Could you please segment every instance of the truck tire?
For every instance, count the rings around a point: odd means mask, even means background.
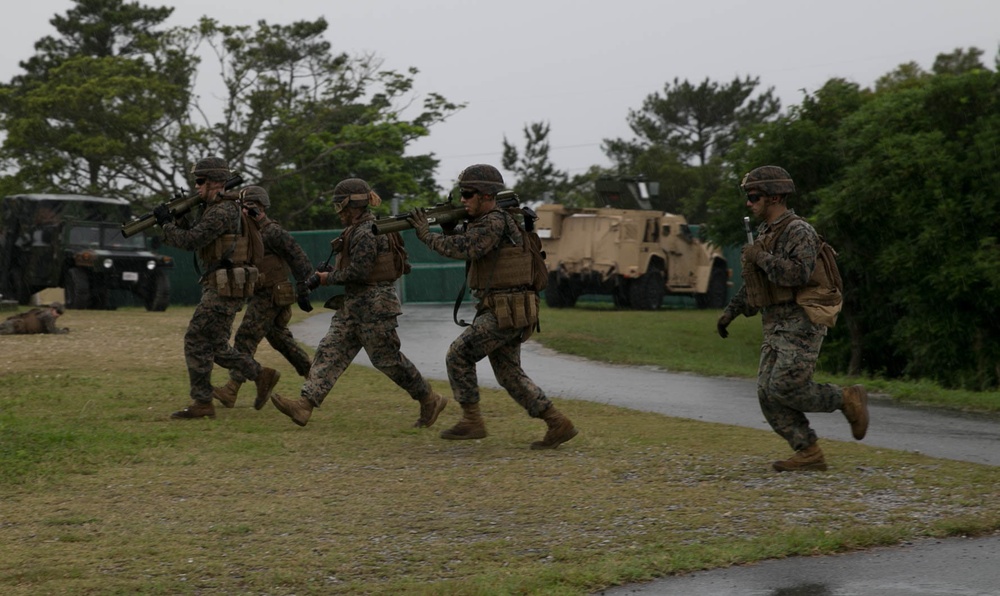
[[[567,281],[563,279],[560,283],[560,278],[557,272],[550,272],[548,278],[548,284],[545,291],[545,297],[547,306],[554,308],[567,308],[575,306],[577,296],[573,292],[572,285]]]
[[[703,309],[724,309],[727,303],[728,291],[727,281],[728,275],[725,265],[720,263],[716,263],[711,270],[708,287],[706,293],[696,295],[696,303],[698,308]]]
[[[19,268],[14,268],[9,275],[10,285],[12,289],[12,293],[15,300],[22,306],[30,304],[32,294],[31,289],[24,277],[24,271]]]
[[[72,309],[86,309],[90,307],[90,282],[87,272],[75,267],[67,271],[65,282],[65,307]]]
[[[616,276],[616,283],[612,290],[612,298],[614,306],[619,309],[628,309],[631,305],[629,297],[629,280],[626,279],[620,276]]]
[[[651,268],[637,279],[631,281],[629,288],[629,298],[632,308],[639,310],[654,310],[660,308],[665,292],[665,281],[663,271],[656,268]]]
[[[161,312],[166,310],[169,304],[170,294],[170,280],[165,270],[158,269],[153,276],[149,284],[145,290],[144,303],[147,311]]]

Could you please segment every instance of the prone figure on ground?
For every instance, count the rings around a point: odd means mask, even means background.
[[[56,321],[64,312],[64,305],[59,302],[53,302],[49,305],[36,308],[6,318],[0,325],[0,335],[39,334],[64,334],[69,332],[68,328],[60,328],[56,326]]]
[[[410,217],[419,239],[432,250],[443,256],[468,262],[468,284],[478,302],[474,319],[451,345],[446,356],[447,373],[454,396],[464,412],[456,425],[440,433],[441,438],[452,440],[480,439],[486,437],[487,433],[481,411],[476,365],[482,358],[488,358],[498,382],[530,416],[546,421],[547,431],[542,439],[531,444],[531,449],[550,449],[572,439],[578,432],[570,420],[558,410],[521,367],[521,345],[531,334],[538,322],[538,293],[534,292],[531,267],[511,266],[512,261],[520,258],[526,237],[522,228],[511,214],[497,207],[497,193],[504,189],[503,177],[495,167],[479,163],[463,170],[458,179],[462,203],[466,210],[468,220],[462,231],[443,227],[444,234],[431,232],[426,214],[421,210],[412,211]]]
[[[231,370],[238,370],[242,377],[256,382],[258,402],[264,403],[281,377],[277,370],[261,366],[251,355],[237,350],[228,343],[236,313],[241,310],[247,297],[252,296],[258,273],[255,263],[263,254],[260,237],[244,221],[237,194],[224,192],[227,180],[232,176],[228,163],[220,157],[208,157],[197,161],[191,171],[197,192],[204,201],[204,213],[191,225],[186,218],[176,221],[166,204],[159,205],[152,211],[162,231],[164,243],[182,249],[196,251],[204,272],[199,279],[203,291],[184,336],[184,353],[190,381],[190,405],[171,414],[173,419],[215,418],[211,374],[214,363]]]
[[[254,356],[263,338],[292,365],[300,376],[307,378],[311,364],[311,358],[297,343],[288,327],[291,316],[291,304],[297,302],[305,312],[312,311],[306,281],[314,271],[307,255],[289,233],[274,220],[267,217],[266,211],[272,206],[268,192],[260,186],[248,186],[239,191],[241,206],[261,235],[264,252],[259,268],[258,282],[252,295],[247,302],[247,309],[235,335],[233,346],[239,352]],[[246,378],[237,367],[229,371],[229,380],[224,386],[214,388],[213,396],[228,409],[234,407],[240,389]],[[259,401],[255,399],[254,407],[260,410],[266,402],[266,398]],[[289,279],[290,275],[295,279],[295,285]]]
[[[364,179],[350,178],[339,182],[333,192],[333,205],[345,227],[335,244],[340,246],[334,270],[317,272],[316,282],[321,285],[344,285],[345,294],[331,321],[329,330],[318,346],[306,381],[298,398],[285,398],[275,393],[270,399],[278,409],[300,426],[306,425],[314,409],[320,407],[338,380],[363,347],[373,365],[409,394],[419,405],[419,415],[413,427],[431,427],[447,404],[447,398],[433,391],[428,382],[400,350],[401,344],[396,330],[401,307],[394,283],[404,272],[404,264],[395,248],[402,249],[402,239],[396,234],[375,235],[373,228],[375,217],[369,207],[381,205],[381,199]]]
[[[728,326],[736,316],[762,314],[763,336],[757,382],[757,393],[762,412],[773,430],[786,440],[795,453],[788,459],[773,462],[772,467],[778,471],[827,470],[825,458],[805,413],[842,411],[850,425],[853,437],[859,441],[866,435],[869,419],[867,390],[860,384],[845,388],[830,384],[819,384],[811,380],[827,329],[835,323],[842,299],[824,267],[820,266],[822,243],[814,228],[787,206],[787,197],[796,190],[788,171],[776,166],[761,166],[747,173],[740,184],[749,210],[760,222],[757,239],[745,247],[742,254],[744,284],[725,308],[717,323],[717,330],[722,339],[728,336]]]

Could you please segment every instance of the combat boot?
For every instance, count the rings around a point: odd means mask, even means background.
[[[255,410],[261,410],[267,401],[280,378],[280,372],[274,369],[262,367],[255,382],[257,391],[254,406]]]
[[[551,406],[541,414],[541,418],[546,422],[548,429],[545,435],[541,441],[536,441],[531,444],[531,449],[535,450],[544,449],[552,449],[576,436],[578,433],[571,421],[560,412],[553,406]]]
[[[192,401],[191,405],[181,410],[171,413],[171,419],[184,419],[209,418],[215,418],[215,412],[214,407],[211,401],[207,402]]]
[[[413,426],[416,428],[424,427],[424,428],[432,426],[440,413],[446,406],[449,398],[432,391],[419,401],[420,405],[420,412],[419,417]]]
[[[790,459],[775,461],[772,465],[773,469],[780,472],[785,471],[826,471],[827,467],[823,453],[816,442],[806,448],[798,451]]]
[[[231,379],[223,387],[213,387],[213,397],[221,403],[225,408],[234,408],[242,383]]]
[[[843,402],[842,409],[843,413],[850,424],[853,437],[857,440],[861,440],[865,437],[869,423],[868,397],[866,388],[862,385],[854,385],[843,389]]]
[[[444,439],[455,440],[464,440],[485,438],[487,434],[478,403],[472,404],[465,404],[461,404],[463,412],[463,416],[455,426],[440,433],[440,437]]]
[[[305,427],[311,415],[314,406],[307,398],[301,397],[295,399],[285,398],[274,392],[270,397],[271,401],[278,410],[293,420],[297,425]]]

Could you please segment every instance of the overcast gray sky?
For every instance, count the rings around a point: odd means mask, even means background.
[[[707,78],[723,82],[748,75],[759,77],[763,88],[774,87],[784,107],[799,103],[803,89],[814,91],[831,77],[842,77],[866,86],[901,63],[913,61],[928,69],[938,53],[974,46],[984,50],[984,62],[992,68],[1000,40],[1000,0],[840,0],[834,3],[805,0],[508,0],[504,2],[471,0],[177,0],[145,0],[146,5],[176,7],[170,25],[191,25],[204,14],[227,24],[252,24],[261,19],[279,25],[324,16],[330,24],[328,35],[336,52],[378,54],[388,69],[418,68],[416,92],[439,92],[451,101],[468,103],[467,107],[412,147],[414,153],[434,152],[442,162],[436,178],[448,186],[466,164],[485,162],[499,166],[503,136],[521,147],[525,123],[550,121],[551,157],[557,167],[573,175],[594,164],[609,165],[599,148],[603,138],[632,137],[626,122],[628,110],[640,107],[643,99],[676,77],[697,83]],[[68,0],[37,0],[19,3],[0,23],[0,80],[6,81],[19,72],[18,62],[32,55],[34,41],[55,31],[47,21],[74,5]],[[200,80],[210,80],[215,74],[204,69]]]

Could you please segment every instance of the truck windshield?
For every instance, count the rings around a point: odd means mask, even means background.
[[[122,234],[119,226],[83,225],[85,226],[75,226],[70,229],[68,240],[70,245],[110,249],[145,249],[145,237],[141,234],[126,238]]]

